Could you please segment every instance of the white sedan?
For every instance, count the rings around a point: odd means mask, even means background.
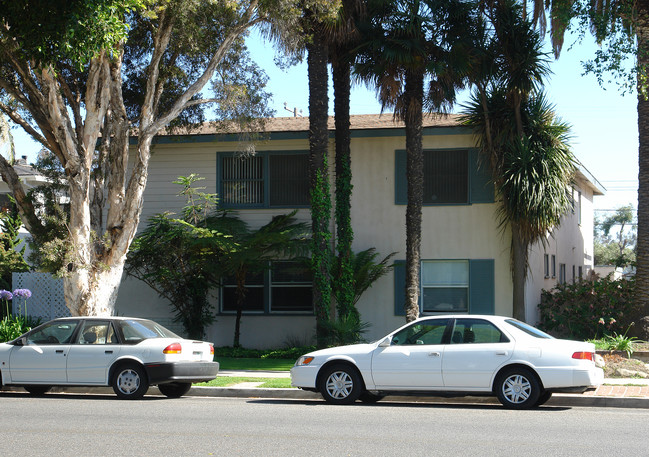
[[[336,404],[348,404],[358,400],[372,403],[390,394],[438,395],[442,396],[495,395],[506,408],[523,409],[538,406],[548,401],[553,392],[583,392],[594,388],[603,382],[603,370],[595,365],[595,346],[590,343],[556,339],[529,325],[511,318],[495,316],[461,315],[450,315],[421,318],[402,327],[376,342],[337,347],[315,351],[300,357],[291,371],[292,385],[310,391],[319,391],[326,401]]]
[[[180,397],[188,392],[193,382],[209,381],[217,376],[219,364],[213,361],[215,347],[210,343],[184,339],[153,321],[137,318],[115,317],[73,317],[57,319],[43,324],[12,341],[0,344],[0,380],[2,385],[22,386],[30,393],[43,394],[53,386],[111,386],[118,397],[124,399],[139,399],[146,393],[150,385],[158,385],[160,392],[169,397]]]

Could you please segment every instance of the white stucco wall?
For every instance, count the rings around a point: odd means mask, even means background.
[[[566,282],[572,282],[579,278],[579,267],[582,267],[582,275],[584,279],[593,268],[594,254],[593,250],[594,232],[594,207],[593,200],[596,196],[593,188],[585,179],[583,175],[578,174],[574,183],[576,206],[574,212],[570,212],[563,218],[561,223],[546,239],[546,243],[537,243],[530,251],[529,263],[530,269],[526,289],[526,315],[528,322],[534,323],[538,322],[539,314],[538,306],[541,298],[541,289],[549,290],[555,287],[559,280],[560,270],[560,264],[566,264]],[[548,254],[550,262],[550,274],[546,277],[544,271],[544,254]],[[552,275],[551,259],[554,254],[556,261],[556,276]],[[581,208],[579,208],[578,192],[581,192]],[[581,210],[581,221],[579,221],[579,210]]]
[[[375,247],[383,256],[396,251],[395,260],[405,260],[405,205],[395,205],[395,150],[405,149],[405,136],[352,138],[352,166],[353,176],[352,221],[354,232],[354,251]],[[512,315],[512,290],[509,263],[509,234],[501,231],[495,217],[496,203],[452,206],[426,206],[423,210],[422,259],[494,259],[495,275],[495,314]],[[232,152],[237,146],[232,142],[182,143],[158,145],[152,158],[140,226],[144,227],[149,217],[163,211],[179,212],[184,204],[184,198],[177,196],[180,187],[171,183],[179,176],[197,173],[206,179],[200,183],[208,192],[216,192],[216,164],[218,152]],[[576,225],[576,216],[569,215],[545,248],[534,247],[530,256],[531,273],[526,290],[528,319],[534,318],[541,288],[550,288],[556,280],[543,276],[543,252],[557,254],[557,275],[560,262],[567,265],[567,280],[572,278],[572,265],[592,265],[592,190],[583,185],[582,194],[582,225]],[[290,341],[311,342],[315,332],[315,316],[286,315],[243,315],[241,341],[244,346],[258,348],[279,347]],[[369,339],[378,338],[405,322],[404,317],[394,315],[394,280],[391,274],[380,279],[361,299],[358,306],[362,319],[372,324],[365,336]],[[120,289],[117,308],[119,314],[149,317],[168,322],[172,316],[170,307],[145,285],[134,279],[127,278]],[[217,315],[217,322],[208,328],[207,339],[219,346],[232,344],[234,329],[234,315]],[[424,148],[470,148],[475,145],[472,135],[424,135]],[[274,140],[258,145],[258,151],[308,150],[308,140]],[[288,210],[256,209],[237,211],[254,228],[267,223],[271,216]],[[301,220],[310,221],[310,211],[303,209],[297,214]],[[330,142],[330,168],[333,169],[333,142]],[[591,260],[584,259],[584,248]]]

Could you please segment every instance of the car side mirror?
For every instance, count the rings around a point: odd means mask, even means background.
[[[27,345],[27,341],[26,337],[20,337],[14,341],[14,345],[19,346],[23,346]]]
[[[391,346],[392,338],[393,337],[389,336],[385,338],[379,343],[379,347],[387,347]]]

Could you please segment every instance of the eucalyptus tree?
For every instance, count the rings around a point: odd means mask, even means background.
[[[499,218],[501,228],[511,231],[511,268],[513,283],[513,313],[515,318],[525,321],[525,284],[527,276],[529,248],[536,242],[543,242],[553,227],[557,226],[571,206],[568,191],[574,172],[575,162],[569,146],[569,126],[555,117],[553,110],[540,90],[543,78],[549,71],[546,58],[542,50],[542,39],[526,16],[523,7],[509,0],[497,4],[486,13],[492,24],[493,36],[487,40],[482,59],[476,59],[475,88],[465,116],[465,123],[473,128],[479,139],[482,155],[490,166],[496,191],[500,200]],[[492,68],[492,73],[484,72],[485,68]]]
[[[455,101],[456,90],[464,85],[471,40],[475,25],[473,3],[457,0],[367,0],[367,20],[360,23],[363,44],[359,47],[355,70],[359,77],[376,88],[382,108],[394,108],[394,117],[405,122],[407,161],[406,168],[407,182],[406,237],[406,321],[417,319],[419,312],[421,224],[422,217],[423,177],[422,126],[424,113],[447,108]]]
[[[200,107],[210,103],[218,106],[217,118],[229,120],[242,111],[231,97],[247,102],[247,120],[268,112],[257,99],[242,97],[244,90],[228,90],[247,81],[232,81],[223,77],[235,74],[244,53],[243,41],[248,30],[267,21],[281,21],[285,24],[297,21],[293,2],[288,0],[239,0],[235,1],[169,0],[82,0],[75,2],[51,2],[47,0],[1,0],[0,5],[0,91],[16,100],[18,109],[0,102],[0,110],[54,155],[64,169],[70,198],[69,232],[66,243],[57,247],[68,259],[64,267],[64,293],[67,305],[73,315],[112,314],[127,252],[138,226],[154,136],[178,120],[202,120]],[[0,157],[0,173],[12,190],[24,224],[34,237],[46,237],[45,229],[10,163]],[[205,97],[200,93],[212,80],[215,97]],[[129,147],[133,126],[138,129],[134,147]]]

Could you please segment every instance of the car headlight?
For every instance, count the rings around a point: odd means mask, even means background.
[[[314,359],[314,357],[312,356],[302,356],[298,358],[295,364],[295,366],[302,366],[309,365]]]

